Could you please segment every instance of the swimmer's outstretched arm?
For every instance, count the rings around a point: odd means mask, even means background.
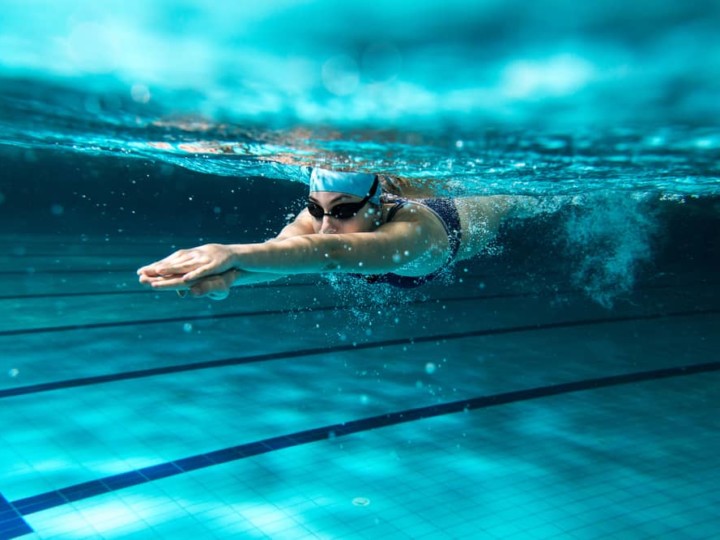
[[[391,272],[417,261],[419,265],[414,270],[420,275],[436,269],[443,262],[447,245],[447,238],[442,227],[432,222],[409,220],[384,224],[375,231],[339,234],[303,234],[292,236],[282,236],[264,243],[227,245],[210,244],[187,250],[181,250],[163,260],[139,269],[140,281],[157,289],[171,289],[188,288],[197,280],[239,269],[232,284],[268,281],[287,275],[334,272],[370,274]]]
[[[227,247],[219,244],[211,244],[198,248],[179,250],[167,257],[137,270],[140,282],[145,285],[157,287],[162,282],[161,288],[170,289],[169,280],[176,281],[185,274],[174,274],[172,270],[180,265],[185,265],[186,272],[208,263],[214,257],[220,257],[215,261],[220,267],[222,264],[222,248]],[[233,268],[232,271],[218,272],[212,278],[208,277],[190,287],[190,292],[202,296],[219,287],[227,288],[238,285],[248,285],[276,280],[282,278],[283,274],[241,271]],[[309,214],[305,210],[294,220],[283,228],[278,235],[266,242],[273,242],[296,236],[313,233],[313,229]],[[182,281],[174,290],[187,290],[189,286],[187,282]],[[213,246],[221,249],[213,250]]]

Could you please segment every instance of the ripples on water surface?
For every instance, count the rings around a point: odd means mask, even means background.
[[[388,172],[415,178],[439,178],[450,192],[467,194],[506,193],[573,194],[604,189],[656,190],[669,195],[718,194],[720,132],[717,128],[720,50],[715,34],[720,13],[717,2],[640,2],[632,7],[618,1],[601,6],[571,6],[552,0],[537,4],[484,2],[384,2],[376,4],[285,1],[266,6],[243,1],[218,9],[189,0],[143,4],[108,2],[102,9],[88,2],[41,2],[31,11],[20,1],[7,2],[0,44],[5,52],[0,62],[1,144],[31,149],[60,148],[92,155],[123,155],[165,161],[210,174],[241,176],[259,175],[304,180],[296,165],[327,165]]]
[[[111,93],[95,93],[28,80],[3,81],[4,115],[0,143],[29,150],[64,150],[96,156],[123,156],[168,162],[208,174],[227,176],[267,176],[303,181],[305,177],[299,166],[319,165],[391,173],[411,178],[444,180],[448,194],[530,193],[543,195],[576,194],[601,190],[655,190],[668,195],[717,195],[720,191],[720,132],[712,127],[667,126],[554,128],[499,126],[481,120],[473,127],[448,125],[386,128],[354,126],[332,128],[326,125],[270,128],[253,122],[216,122],[206,118],[174,114],[169,106],[134,103],[130,97]]]

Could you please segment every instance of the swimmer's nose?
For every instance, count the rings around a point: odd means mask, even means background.
[[[333,234],[337,232],[334,224],[330,216],[324,216],[321,225],[320,230],[320,234]]]

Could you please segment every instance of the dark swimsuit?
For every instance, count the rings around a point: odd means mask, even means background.
[[[448,265],[455,259],[460,247],[462,234],[459,215],[456,207],[452,199],[440,198],[422,199],[411,201],[417,203],[431,210],[440,220],[444,227],[447,234],[450,248],[450,255],[442,267],[427,275],[414,277],[391,273],[375,275],[361,275],[361,277],[370,283],[383,283],[402,288],[413,288],[424,284],[434,279],[442,273]],[[409,202],[407,199],[398,198],[395,205],[388,211],[387,222],[391,221],[397,212]]]

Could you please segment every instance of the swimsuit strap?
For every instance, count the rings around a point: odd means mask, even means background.
[[[441,222],[447,234],[450,248],[450,254],[445,264],[433,272],[423,276],[404,276],[392,273],[373,275],[355,275],[370,283],[383,283],[402,288],[414,288],[429,282],[442,274],[457,255],[460,247],[462,233],[457,208],[452,200],[436,198],[432,199],[411,200],[400,198],[392,198],[394,204],[387,214],[386,222],[390,222],[399,210],[411,202],[423,205],[436,215]]]
[[[462,230],[458,210],[453,200],[445,198],[420,199],[418,202],[433,212],[438,217],[444,228],[447,235],[450,249],[450,254],[445,264],[447,265],[454,260],[460,250],[462,237]]]
[[[391,222],[394,217],[399,210],[408,204],[409,201],[406,199],[398,199],[394,201],[395,203],[392,208],[388,212],[386,222]]]
[[[452,199],[438,198],[419,199],[411,201],[403,198],[397,198],[393,207],[388,211],[387,222],[390,222],[399,210],[411,202],[421,205],[428,209],[439,219],[443,226],[447,235],[450,249],[450,254],[445,264],[446,265],[455,259],[461,247],[462,231],[457,209]]]

